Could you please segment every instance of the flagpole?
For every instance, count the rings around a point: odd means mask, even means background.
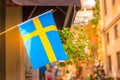
[[[18,25],[21,25],[19,24],[17,25],[12,27],[0,33],[0,36],[9,31],[13,29],[18,27]],[[32,12],[28,18],[29,20],[25,21],[25,22],[21,23],[22,24],[30,20],[34,18],[36,17],[34,17],[30,19],[29,18],[31,17],[36,8],[36,6],[35,6]],[[41,16],[51,11],[53,12],[55,10],[51,9],[53,10],[50,10],[38,16]]]
[[[19,27],[17,25],[15,26],[10,28],[0,33],[0,36],[5,33],[13,29]]]

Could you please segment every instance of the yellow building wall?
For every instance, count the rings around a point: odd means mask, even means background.
[[[8,32],[6,32],[6,80],[25,80],[25,71],[24,66],[25,68],[24,63],[24,53],[22,53],[22,43],[20,35],[18,28],[15,28]],[[22,11],[21,13],[21,7],[19,6],[7,6],[7,5],[12,3],[8,2],[8,0],[7,0],[6,5],[6,29],[8,29],[15,26],[16,25],[20,23],[21,23],[22,19],[21,15]]]
[[[117,56],[117,52],[120,51],[119,45],[120,43],[120,33],[119,33],[119,37],[115,39],[114,28],[115,25],[117,24],[119,27],[119,31],[120,31],[120,26],[119,26],[120,24],[120,20],[115,23],[114,24],[109,30],[110,37],[110,41],[109,44],[106,45],[107,53],[107,58],[109,54],[110,55],[112,60],[111,59],[112,67],[112,72],[109,72],[109,74],[115,77],[119,76],[120,77],[120,76],[119,73],[120,75],[120,70],[118,68]],[[107,67],[109,67],[108,65]]]
[[[104,5],[104,0],[100,0],[101,4],[100,3],[101,7],[101,12],[102,12],[101,16],[102,14],[103,24],[104,26],[101,27],[107,28],[110,27],[111,21],[112,23],[114,19],[119,15],[120,15],[120,0],[115,0],[115,4],[113,6],[112,4],[112,0],[111,1],[107,0],[105,0],[106,2],[106,8],[107,12],[105,15],[105,11],[103,10],[105,10]]]
[[[105,10],[104,4],[104,0],[101,0],[100,1],[101,15],[102,25],[101,23],[102,36],[103,48],[104,64],[106,72],[108,76],[112,76],[114,79],[119,77],[120,79],[120,70],[118,68],[117,56],[117,52],[120,51],[119,45],[120,43],[120,0],[115,0],[115,4],[113,6],[112,4],[112,0],[111,1],[109,0],[105,0],[106,1],[107,13],[105,14],[104,8]],[[117,24],[119,28],[118,27],[119,31],[118,29],[119,33],[119,37],[115,39],[115,33],[114,28]],[[113,71],[109,71],[108,58],[109,54],[111,56],[112,70]],[[106,38],[106,33],[109,32],[109,38],[110,42],[108,44]]]

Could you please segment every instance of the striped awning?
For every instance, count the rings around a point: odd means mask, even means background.
[[[81,5],[80,0],[11,0],[12,2],[19,5],[28,6],[76,6],[80,7]]]

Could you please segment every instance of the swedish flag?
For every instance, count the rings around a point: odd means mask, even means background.
[[[33,69],[37,69],[46,65],[47,64],[52,63],[58,60],[66,60],[69,58],[67,57],[61,42],[59,35],[57,31],[56,25],[54,21],[54,19],[52,15],[52,11],[49,11],[36,17],[23,23],[19,25],[18,24],[20,32],[22,36],[26,49],[28,55],[32,65]]]

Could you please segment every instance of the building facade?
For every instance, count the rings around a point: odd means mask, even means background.
[[[24,55],[25,57],[24,46],[22,40],[20,36],[20,31],[19,33],[18,27],[15,28],[5,33],[5,52],[6,50],[5,55],[5,62],[6,60],[5,65],[6,63],[5,68],[5,76],[6,74],[5,78],[7,78],[4,80],[25,80],[25,59]],[[5,29],[10,29],[8,28],[14,27],[18,24],[22,22],[22,16],[21,12],[22,14],[22,9],[21,7],[16,5],[11,2],[9,1],[11,0],[5,0]]]
[[[102,34],[103,48],[104,63],[104,67],[106,72],[106,76],[108,77],[112,77],[116,80],[120,80],[120,46],[119,48],[120,40],[120,0],[100,0],[101,17],[101,30]]]
[[[1,35],[3,36],[0,36],[0,80],[5,80],[5,35]],[[4,31],[5,29],[5,15],[4,17],[5,13],[5,9],[4,5],[5,7],[5,2],[2,0],[0,0],[0,32]]]
[[[19,6],[11,2],[9,1],[11,0],[1,0],[0,3],[0,33],[4,32],[5,30],[9,30],[10,31],[8,31],[1,35],[0,36],[0,66],[1,64],[0,69],[0,80],[32,80],[30,79],[34,80],[38,80],[39,77],[40,76],[35,74],[39,74],[38,71],[33,71],[30,66],[29,60],[25,49],[24,46],[19,30],[17,25],[23,22],[22,7],[23,6]],[[13,29],[11,29],[12,27]],[[10,30],[8,29],[10,29],[12,30]]]

